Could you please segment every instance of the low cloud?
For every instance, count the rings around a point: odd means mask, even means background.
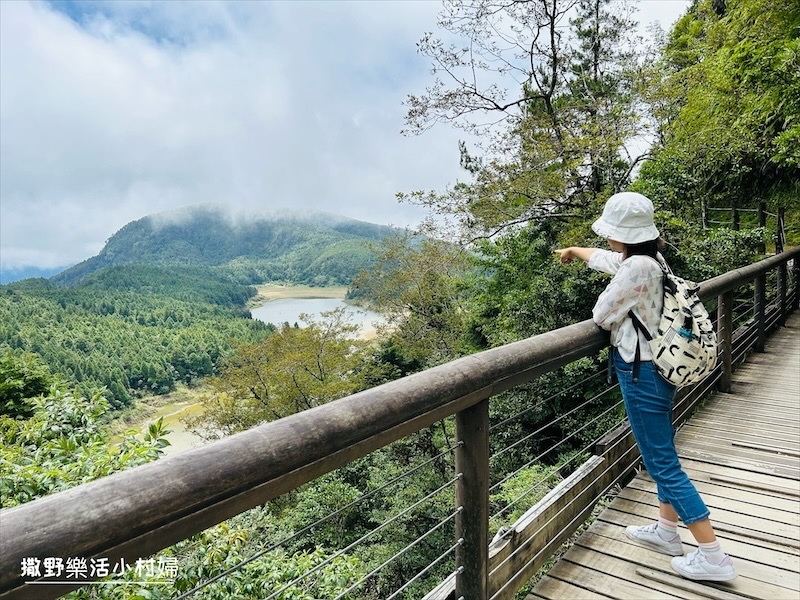
[[[445,129],[424,138],[402,138],[404,97],[427,84],[427,61],[415,53],[414,42],[435,23],[436,3],[214,3],[74,3],[68,15],[45,3],[4,2],[0,4],[0,95],[0,128],[2,132],[0,258],[4,270],[29,266],[49,267],[72,264],[98,252],[107,238],[128,222],[154,212],[200,203],[226,203],[262,209],[284,205],[323,210],[369,221],[399,225],[415,224],[424,216],[418,208],[396,203],[395,192],[423,188],[443,188],[458,177],[457,133]]]

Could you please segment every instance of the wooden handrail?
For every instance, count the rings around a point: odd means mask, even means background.
[[[608,344],[608,337],[589,320],[558,330],[481,352],[195,448],[0,512],[0,592],[24,589],[19,562],[25,557],[74,556],[132,560],[146,556],[286,492],[503,391],[582,357],[597,353]],[[50,586],[38,586],[43,598]]]
[[[608,345],[608,336],[590,320],[472,355],[231,436],[223,439],[0,512],[0,598],[30,597],[31,586],[24,583],[20,567],[23,558],[53,556],[100,557],[135,561],[299,486],[449,416],[467,411],[490,397],[585,356],[594,355]],[[799,248],[703,282],[700,293],[705,297],[722,294],[800,255]],[[56,597],[70,590],[60,586],[36,586],[37,598]],[[475,479],[480,480],[486,457],[477,462],[464,456]],[[485,549],[465,546],[460,554],[485,561]],[[489,491],[461,490],[462,498],[483,498]],[[485,587],[486,565],[478,565],[480,585]],[[472,544],[485,544],[485,534],[472,537]],[[486,412],[479,410],[477,419],[482,423]],[[482,439],[482,433],[471,433],[472,440]],[[462,420],[462,426],[470,427],[470,419]]]

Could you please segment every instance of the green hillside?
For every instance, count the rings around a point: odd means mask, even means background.
[[[99,254],[51,278],[54,283],[69,286],[106,267],[135,264],[174,266],[214,267],[215,272],[244,284],[278,281],[316,285],[349,284],[355,274],[371,262],[371,254],[364,242],[376,241],[393,233],[392,227],[372,224],[325,213],[268,215],[236,214],[222,206],[201,205],[148,216],[128,224],[111,237]]]
[[[261,340],[275,328],[252,319],[244,304],[257,292],[251,284],[273,281],[314,285],[349,285],[356,274],[375,259],[365,244],[394,233],[392,228],[326,214],[268,216],[234,215],[223,207],[199,206],[145,217],[130,223],[111,237],[99,254],[49,279],[26,279],[0,287],[0,357],[8,353],[34,353],[56,374],[88,397],[102,387],[113,408],[124,406],[136,395],[168,393],[179,382],[189,383],[214,373],[234,343]]]
[[[189,383],[214,372],[219,362],[230,349],[232,341],[258,340],[268,335],[274,328],[251,318],[241,305],[255,290],[188,267],[167,268],[132,265],[108,268],[72,287],[59,286],[43,279],[29,279],[0,287],[0,358],[8,353],[34,353],[53,372],[89,398],[101,387],[113,407],[118,408],[127,404],[137,395],[168,393],[179,382]]]

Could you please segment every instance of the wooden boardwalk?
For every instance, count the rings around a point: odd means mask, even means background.
[[[658,517],[655,483],[641,471],[527,596],[526,600],[541,598],[579,600],[601,598],[641,600],[663,598],[800,600],[800,314],[794,313],[783,328],[768,338],[766,352],[749,355],[747,362],[735,371],[732,394],[717,393],[677,432],[676,441],[682,464],[710,508],[712,520],[724,550],[731,555],[740,577],[729,583],[702,583],[685,580],[672,570],[669,557],[629,542],[623,530],[628,525],[646,525]],[[687,553],[697,547],[692,536],[683,525],[679,530]]]

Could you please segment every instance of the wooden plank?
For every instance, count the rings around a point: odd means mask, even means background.
[[[641,568],[637,568],[637,574],[650,581],[668,585],[673,589],[687,590],[692,592],[694,597],[710,598],[714,600],[731,600],[744,599],[747,597],[741,595],[732,593],[718,588],[707,586],[701,582],[696,582],[685,579],[676,573],[672,574],[666,574],[657,570]]]
[[[616,561],[598,553],[594,553],[593,557],[601,568],[597,570],[569,561],[566,556],[555,565],[548,574],[552,577],[573,582],[580,582],[582,588],[595,592],[602,593],[613,589],[614,598],[620,599],[637,599],[646,598],[650,600],[674,600],[682,597],[645,586],[629,582],[618,576],[616,571],[612,569],[612,564],[621,570],[623,566],[628,566],[624,561]],[[601,567],[600,563],[604,563]]]
[[[698,453],[708,457],[714,463],[713,457],[718,457],[719,463],[733,462],[741,464],[741,468],[748,468],[748,464],[754,470],[769,469],[786,477],[800,480],[800,470],[795,457],[765,452],[747,448],[735,447],[731,444],[716,444],[709,440],[684,435],[679,444],[679,455],[688,455]]]
[[[713,415],[719,417],[733,417],[739,420],[739,424],[759,427],[762,420],[777,422],[796,429],[800,420],[794,417],[799,403],[794,397],[787,397],[782,400],[774,397],[764,401],[758,400],[748,401],[743,399],[743,394],[739,393],[723,398],[724,394],[716,393],[720,395],[715,398],[715,403],[703,407],[697,415]],[[756,416],[760,417],[758,419],[750,418]],[[768,404],[768,409],[763,407]]]
[[[756,543],[763,538],[767,541],[784,546],[788,546],[795,549],[794,553],[798,554],[797,550],[798,544],[797,538],[798,524],[781,522],[758,515],[741,513],[738,509],[742,505],[727,504],[729,510],[715,506],[711,503],[707,502],[715,528],[722,529],[724,525],[726,529],[734,528],[739,534],[748,536],[751,542]],[[621,502],[625,501],[650,507],[658,506],[656,495],[638,490],[627,488],[619,495],[620,502],[615,505],[616,509],[625,512],[630,512],[634,514],[641,514]],[[793,521],[797,521],[798,515],[794,515]],[[649,508],[645,515],[649,514]]]
[[[782,424],[795,427],[800,423],[800,419],[785,409],[777,409],[773,410],[766,408],[746,407],[737,402],[736,405],[747,409],[747,419],[752,422],[756,420],[760,423],[769,423]],[[703,413],[710,416],[736,416],[729,406],[712,406],[703,408]],[[772,399],[764,397],[765,402]],[[742,414],[738,416],[742,419]]]
[[[580,599],[583,600],[605,600],[615,597],[594,592],[565,581],[548,576],[544,576],[537,584],[535,588],[531,593],[527,595],[525,600],[537,600],[541,598],[549,600]]]
[[[703,412],[710,411],[721,411],[730,410],[733,405],[744,405],[768,419],[780,412],[781,408],[786,408],[796,404],[794,396],[782,390],[773,389],[773,382],[762,375],[758,375],[759,383],[757,387],[741,382],[730,392],[715,391],[712,397],[706,399],[703,408]],[[740,418],[746,415],[739,414]]]
[[[704,431],[690,428],[683,428],[676,438],[676,444],[682,448],[688,445],[715,448],[727,455],[749,459],[773,461],[778,465],[798,467],[797,459],[800,455],[791,449],[785,449],[782,453],[780,448],[761,443],[741,442],[735,439],[708,436]]]
[[[702,411],[691,417],[690,423],[715,428],[718,430],[725,430],[730,427],[734,431],[749,430],[756,435],[772,434],[779,439],[784,439],[792,441],[797,439],[796,431],[799,429],[795,426],[789,426],[784,423],[773,424],[768,428],[761,428],[757,425],[755,426],[751,423],[746,423],[742,421],[741,417],[735,416],[711,416]]]
[[[771,378],[767,374],[753,371],[753,382],[743,381],[739,382],[732,392],[716,392],[706,405],[710,408],[724,409],[729,407],[733,404],[742,405],[764,414],[768,417],[777,412],[782,407],[789,407],[797,404],[796,397],[791,393],[795,387],[791,381],[783,380],[779,383],[775,378]],[[783,369],[777,376],[786,378]],[[798,415],[788,415],[795,421]]]
[[[749,378],[735,382],[731,393],[720,393],[716,401],[721,406],[735,398],[736,403],[747,404],[768,413],[773,406],[790,406],[796,398],[795,394],[800,387],[790,380],[786,380],[778,388],[776,378],[763,371],[753,371],[749,374]],[[790,369],[795,368],[787,365],[778,372],[776,376],[780,377]]]
[[[723,465],[704,461],[695,460],[688,457],[681,457],[681,466],[688,472],[692,471],[690,477],[705,480],[726,482],[733,486],[738,485],[750,489],[754,489],[766,494],[789,498],[798,498],[798,488],[796,482],[770,473],[759,473],[751,471],[744,471]]]
[[[708,420],[693,419],[681,428],[679,434],[685,434],[701,435],[713,439],[720,439],[745,443],[762,444],[769,442],[776,448],[783,448],[794,451],[800,447],[800,440],[796,434],[796,430],[779,435],[774,431],[758,431],[744,425],[737,426],[731,425],[721,429],[719,423]]]
[[[718,505],[714,498],[735,500],[756,507],[770,507],[780,514],[774,519],[785,522],[782,513],[787,512],[793,515],[800,513],[800,500],[765,495],[752,490],[712,483],[701,480],[696,477],[690,471],[689,476],[696,488],[703,498],[708,498],[707,502],[714,506]],[[656,494],[656,483],[648,477],[638,476],[631,481],[627,487]]]
[[[724,536],[719,532],[718,537],[725,552],[733,558],[739,573],[764,582],[775,582],[785,588],[800,590],[800,577],[796,577],[800,570],[800,557],[783,552],[757,546]],[[601,515],[603,524],[614,526],[619,530],[614,539],[625,538],[624,527],[628,525],[647,525],[657,518],[657,511],[651,511],[648,516],[641,516],[646,511],[632,512],[621,512],[610,507]],[[696,546],[690,533],[685,528],[681,528],[681,534],[686,552],[692,549]],[[748,562],[747,573],[742,573],[738,565],[741,560]]]
[[[745,441],[735,440],[730,443],[735,447],[740,447],[763,452],[788,456],[796,458],[800,458],[800,452],[792,449],[781,446],[756,443],[749,441]]]
[[[785,479],[800,480],[800,472],[796,467],[771,464],[765,461],[758,462],[720,456],[720,452],[705,447],[680,445],[679,450],[679,456],[682,460],[694,460],[709,463],[717,466],[733,468],[749,472],[770,475],[775,475]]]
[[[698,482],[693,482],[700,493],[709,509],[717,509],[752,517],[763,520],[766,524],[773,523],[781,523],[800,532],[800,514],[797,501],[792,508],[784,509],[751,503],[744,500],[726,495],[714,494],[712,486],[707,486]],[[645,488],[637,483],[633,482],[623,490],[617,496],[630,500],[637,501],[647,504],[657,505],[657,498],[655,485]],[[702,493],[701,488],[705,490],[712,487],[712,493]],[[720,488],[723,492],[726,488]],[[787,501],[790,505],[792,501]]]
[[[794,489],[790,487],[784,487],[753,483],[739,479],[715,475],[711,475],[710,479],[715,482],[719,482],[724,484],[747,488],[757,489],[762,493],[766,494],[779,495],[790,497],[800,497],[800,490]]]
[[[711,520],[714,525],[720,524],[726,524],[749,531],[752,537],[757,539],[760,532],[768,532],[773,539],[785,538],[787,544],[791,544],[796,538],[797,528],[793,526],[733,512],[714,508],[711,512]],[[646,502],[633,500],[623,497],[619,497],[611,504],[611,508],[621,512],[655,519],[658,515],[653,515],[653,510],[658,505],[654,502]],[[799,570],[800,570],[800,562],[796,562]]]
[[[734,524],[725,523],[714,520],[714,527],[718,534],[725,534],[724,538],[738,540],[738,541],[782,552],[786,552],[800,556],[800,540],[777,536],[765,531],[756,531],[744,528]]]
[[[721,585],[725,590],[751,598],[783,598],[790,594],[796,600],[800,586],[800,579],[795,571],[788,570],[757,562],[732,553],[731,547],[736,550],[744,549],[746,556],[750,554],[746,545],[730,540],[722,540],[723,548],[732,556],[739,578],[725,584],[705,584],[714,586]],[[598,552],[610,553],[647,568],[653,568],[666,572],[671,572],[670,557],[637,544],[627,538],[623,530],[626,525],[638,525],[647,524],[648,520],[629,518],[619,523],[611,523],[604,521],[598,521],[578,539],[578,544]],[[693,549],[693,545],[686,542],[684,537],[684,546],[687,551]]]
[[[727,585],[722,584],[712,587],[705,583],[686,580],[672,570],[668,556],[632,543],[628,539],[609,538],[591,528],[569,554],[574,559],[583,560],[604,566],[617,577],[632,580],[637,584],[683,598],[712,598],[716,600],[732,600],[748,597],[726,591]],[[651,598],[646,593],[632,598]],[[625,566],[615,566],[620,562]]]

